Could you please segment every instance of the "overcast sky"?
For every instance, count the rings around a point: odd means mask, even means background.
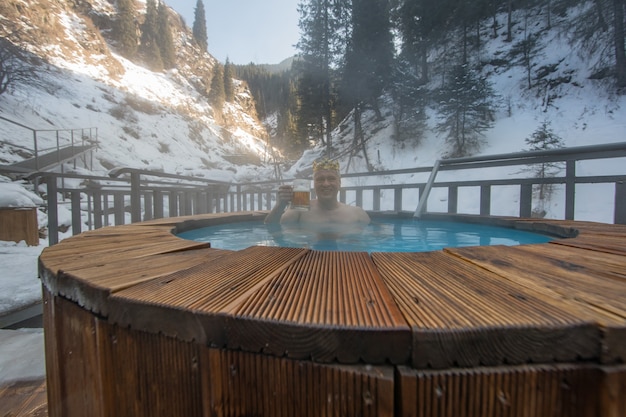
[[[297,6],[300,0],[203,0],[206,15],[208,44],[208,52],[222,62],[228,57],[233,64],[263,63],[276,64],[296,53],[295,45],[298,41],[299,35]],[[197,0],[166,0],[167,4],[178,12],[185,18],[188,27],[192,27],[194,19],[194,13]]]

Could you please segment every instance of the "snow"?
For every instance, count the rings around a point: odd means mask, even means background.
[[[13,381],[20,380],[26,380],[42,378],[45,376],[45,366],[43,336],[43,329],[28,329],[12,330],[0,329],[0,386],[4,386]]]
[[[36,194],[27,190],[18,184],[10,183],[0,183],[0,208],[21,207],[37,207],[43,205],[43,199]]]
[[[5,312],[14,310],[34,303],[41,300],[41,283],[38,278],[37,267],[37,259],[43,249],[47,244],[45,240],[40,240],[40,246],[29,246],[23,241],[17,243],[4,241],[0,241],[0,250],[1,268],[4,271],[0,280],[0,312]]]
[[[98,126],[101,150],[96,153],[94,170],[100,175],[106,175],[105,163],[197,176],[222,181],[241,181],[273,178],[273,166],[233,166],[222,155],[239,153],[242,148],[267,160],[267,145],[254,132],[253,122],[227,104],[226,113],[252,124],[247,130],[231,125],[229,141],[221,137],[224,128],[212,118],[213,109],[198,97],[187,81],[174,71],[156,74],[136,66],[119,56],[113,55],[125,71],[120,79],[107,79],[107,71],[81,58],[74,62],[57,59],[55,63],[69,72],[50,72],[52,91],[32,88],[0,96],[0,115],[37,128],[79,127]],[[549,106],[541,106],[538,99],[524,89],[525,75],[518,67],[491,76],[503,102],[495,125],[486,135],[482,154],[499,154],[526,149],[524,140],[545,120],[549,120],[554,131],[569,147],[626,141],[626,96],[611,95],[600,81],[587,79],[585,71],[581,70],[575,82],[561,88],[560,97]],[[0,315],[38,301],[41,297],[41,284],[37,276],[37,258],[48,243],[42,239],[39,246],[29,247],[23,242],[0,242],[0,268],[4,271],[0,280]],[[42,330],[22,329],[18,330],[0,330],[0,385],[9,380],[43,375]],[[432,133],[427,134],[418,145],[400,145],[389,140],[393,129],[389,124],[368,140],[368,151],[377,168],[395,169],[431,165],[446,152],[443,143]],[[577,218],[612,223],[613,194],[610,187],[590,185],[577,189]],[[36,194],[15,183],[10,183],[0,177],[0,207],[40,207],[43,202]],[[587,68],[580,58],[573,55],[562,34],[556,30],[554,37],[546,41],[550,46],[537,66],[566,59],[571,67]],[[493,215],[516,215],[518,196],[514,191],[504,188],[493,193],[496,199],[492,207]],[[16,145],[28,144],[33,134],[0,122],[0,137],[13,139]],[[292,179],[324,151],[320,147],[306,153],[282,175]],[[580,164],[580,171],[591,175],[601,169],[624,174],[624,159],[598,164]],[[562,189],[557,189],[553,203],[545,207],[548,218],[563,218]],[[156,110],[154,114],[135,111],[127,104],[129,97],[148,101]],[[333,142],[349,146],[352,124],[348,121],[343,136],[336,132]],[[435,189],[430,210],[446,209],[445,197]],[[55,137],[41,135],[39,148],[54,147]],[[486,53],[496,57],[499,48],[508,48],[497,38]],[[21,159],[0,147],[0,156],[10,163]],[[366,171],[362,160],[355,158],[351,172]],[[69,224],[69,211],[60,207],[60,224]],[[478,212],[479,202],[475,201],[462,208],[467,213]],[[45,214],[39,209],[39,227],[48,224]],[[122,109],[125,121],[113,116],[115,109]],[[141,140],[127,133],[131,125]],[[68,26],[81,26],[72,19],[67,18]],[[46,125],[51,120],[55,120],[55,126]],[[386,177],[389,182],[400,180]],[[87,172],[79,167],[76,172]]]

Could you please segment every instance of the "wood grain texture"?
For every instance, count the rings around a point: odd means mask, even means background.
[[[576,360],[580,358],[592,359],[600,356],[600,333],[591,320],[579,317],[574,309],[554,299],[547,299],[541,294],[526,288],[520,287],[485,269],[474,266],[446,252],[431,252],[427,253],[390,253],[373,255],[374,260],[411,327],[413,335],[412,364],[416,367],[427,367],[444,368],[452,366],[469,366]]]
[[[390,417],[396,415],[394,409],[394,373],[391,367],[376,367],[360,365],[326,365],[248,353],[213,349],[205,349],[202,354],[203,363],[209,363],[202,369],[210,369],[212,373],[205,375],[203,398],[212,398],[212,402],[206,404],[205,416],[225,417],[231,416],[316,417],[320,416],[337,417]]]
[[[46,383],[44,379],[31,380],[14,381],[0,387],[0,416],[7,417],[44,417],[48,416],[46,391]]]
[[[593,416],[591,409],[610,417],[624,416],[626,341],[626,227],[583,222],[499,219],[504,224],[526,230],[543,230],[563,236],[547,244],[506,247],[459,248],[427,253],[338,253],[289,248],[253,247],[240,251],[225,251],[175,237],[171,232],[215,222],[228,222],[259,217],[248,213],[171,219],[95,230],[65,240],[43,251],[39,262],[44,291],[44,321],[49,414],[54,417],[183,415],[188,416],[362,415],[443,416],[531,416],[543,414],[559,416]],[[582,380],[594,389],[581,389]]]
[[[598,324],[598,330],[602,336],[600,340],[600,355],[602,362],[608,363],[622,361],[626,358],[626,296],[624,275],[626,270],[626,258],[609,252],[599,252],[588,249],[568,247],[558,244],[550,244],[546,247],[533,245],[513,247],[462,248],[448,249],[448,252],[502,277],[520,288],[533,291],[554,303],[559,303],[580,317]]]
[[[418,370],[402,367],[398,370],[398,389],[402,393],[398,415],[420,417],[473,417],[496,416],[522,417],[529,416],[580,417],[597,417],[600,404],[598,394],[601,389],[603,376],[599,370],[593,367],[587,367],[564,365],[525,366],[469,369],[456,369],[445,371]]]

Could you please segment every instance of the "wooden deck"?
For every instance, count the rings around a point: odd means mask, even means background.
[[[216,223],[260,219],[263,214],[241,213],[169,219],[101,229],[77,235],[43,251],[39,263],[43,283],[49,408],[50,416],[174,416],[358,416],[581,416],[623,417],[626,413],[626,295],[626,226],[566,221],[491,219],[498,224],[571,236],[540,245],[471,247],[424,253],[378,253],[322,252],[305,249],[254,247],[239,251],[225,251],[175,237],[171,232]]]
[[[48,416],[46,390],[46,384],[45,380],[30,380],[26,381],[17,381],[9,383],[4,386],[0,387],[0,416],[7,417],[43,417]]]

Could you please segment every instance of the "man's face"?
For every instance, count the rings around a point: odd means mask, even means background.
[[[318,199],[335,199],[340,188],[341,183],[339,174],[335,171],[329,170],[320,170],[315,172],[313,176],[315,193]]]

